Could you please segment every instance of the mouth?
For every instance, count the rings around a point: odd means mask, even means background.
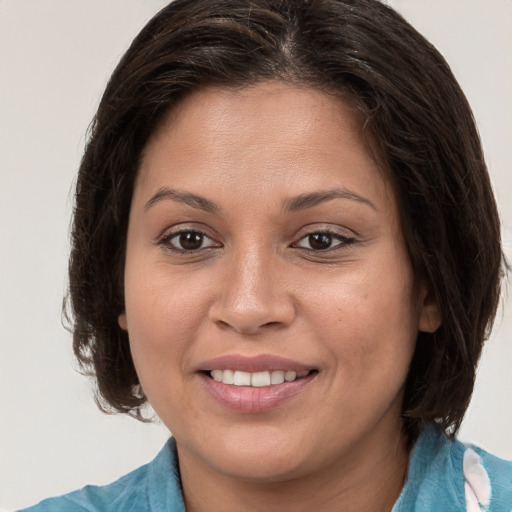
[[[310,367],[298,362],[283,358],[269,355],[262,355],[254,357],[246,357],[239,355],[227,355],[203,363],[198,370],[200,379],[211,398],[222,407],[241,413],[263,413],[282,406],[312,387],[319,373],[319,368]]]
[[[235,386],[260,387],[275,386],[283,384],[285,382],[293,382],[307,377],[319,371],[315,369],[299,371],[287,370],[271,370],[251,372],[227,369],[228,370],[215,369],[203,372],[208,376],[215,381],[227,385]]]

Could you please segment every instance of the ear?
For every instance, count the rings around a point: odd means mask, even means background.
[[[418,321],[418,330],[423,332],[434,333],[440,326],[442,322],[442,317],[439,305],[436,299],[426,283],[422,283],[420,291],[420,313]]]
[[[118,323],[120,327],[122,330],[127,331],[127,319],[125,311],[118,316]]]

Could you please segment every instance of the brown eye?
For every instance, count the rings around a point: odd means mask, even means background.
[[[197,250],[201,248],[203,241],[204,237],[202,234],[194,232],[181,233],[181,234],[177,236],[179,245],[181,249],[188,250]]]
[[[308,236],[308,242],[310,247],[315,250],[325,250],[330,248],[332,244],[333,238],[331,234],[325,233],[316,233]]]
[[[353,238],[340,235],[341,234],[326,232],[314,232],[302,238],[295,246],[312,251],[326,251],[340,249],[354,243],[356,240]]]
[[[183,252],[192,252],[201,250],[206,248],[219,247],[220,245],[203,233],[198,231],[183,231],[171,234],[162,239],[161,243],[168,248],[174,251]]]

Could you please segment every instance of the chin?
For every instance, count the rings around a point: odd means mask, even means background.
[[[230,434],[224,434],[214,441],[213,439],[209,440],[208,446],[198,450],[197,455],[203,459],[213,470],[230,477],[234,477],[238,479],[265,482],[277,482],[287,480],[306,472],[308,456],[301,447],[308,444],[289,435],[284,435],[283,430],[265,426],[248,429],[241,428]],[[178,439],[178,450],[180,444]]]
[[[221,461],[222,465],[218,465],[214,468],[225,475],[230,477],[248,481],[264,483],[278,483],[302,476],[306,473],[306,469],[307,465],[287,455],[283,455],[269,454],[267,450],[265,453],[250,455],[242,453],[236,454],[232,453],[230,457]]]

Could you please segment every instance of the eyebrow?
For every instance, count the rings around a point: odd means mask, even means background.
[[[176,190],[166,187],[161,187],[146,203],[144,209],[146,211],[156,204],[163,200],[170,200],[186,204],[194,208],[202,210],[209,213],[217,213],[221,211],[220,206],[210,200],[198,195],[186,192]]]
[[[283,210],[292,212],[313,207],[321,203],[335,199],[346,199],[351,200],[365,204],[377,211],[375,205],[368,199],[363,197],[356,193],[344,188],[338,188],[330,190],[321,191],[303,194],[284,201]],[[202,196],[182,191],[175,190],[167,187],[161,187],[146,203],[144,209],[146,211],[156,204],[164,200],[170,200],[186,204],[196,209],[202,210],[208,213],[219,213],[222,209],[218,204]]]
[[[368,199],[356,193],[344,188],[337,188],[335,189],[303,194],[285,201],[284,206],[284,211],[296,211],[313,207],[321,203],[335,199],[346,199],[362,203],[367,205],[377,212],[377,209],[373,203]]]

